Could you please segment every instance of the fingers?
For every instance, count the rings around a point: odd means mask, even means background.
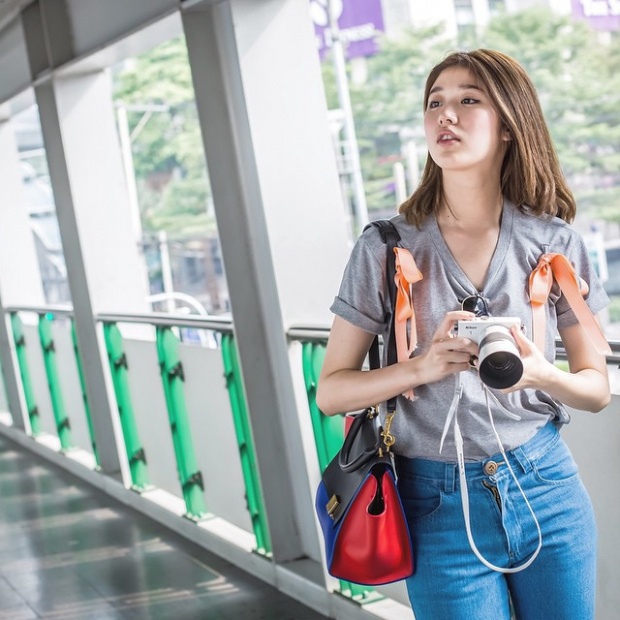
[[[469,312],[458,310],[460,311],[455,311],[447,312],[444,318],[434,334],[433,338],[433,342],[441,342],[448,339],[453,338],[455,325],[458,320],[470,320],[474,318],[474,314]]]
[[[522,355],[531,351],[534,345],[525,335],[522,330],[517,327],[513,326],[510,331]]]
[[[467,338],[454,336],[442,338],[432,344],[442,351],[459,352],[463,353],[469,359],[470,356],[475,356],[478,352],[478,348],[475,342]]]
[[[476,343],[469,339],[460,337],[449,337],[432,343],[429,352],[432,356],[429,361],[444,372],[450,374],[466,370],[470,367],[472,359],[475,359],[478,353],[478,347]]]
[[[446,314],[434,334],[429,347],[423,355],[423,361],[422,365],[424,378],[423,383],[432,383],[457,373],[467,371],[470,367],[470,360],[478,354],[478,345],[470,339],[455,336],[455,326],[458,320],[470,320],[474,318],[474,314],[466,311],[451,311]]]

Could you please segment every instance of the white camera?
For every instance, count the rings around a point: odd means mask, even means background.
[[[458,320],[456,328],[456,336],[467,338],[477,343],[479,347],[478,368],[480,379],[490,387],[498,389],[509,388],[518,382],[523,373],[523,366],[518,347],[510,331],[511,326],[522,328],[521,320],[516,317],[497,317],[483,316],[468,320]]]

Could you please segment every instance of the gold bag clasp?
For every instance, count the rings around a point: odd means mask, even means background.
[[[333,519],[334,519],[334,513],[340,503],[340,500],[336,494],[334,494],[330,499],[326,505],[326,509],[329,516]]]

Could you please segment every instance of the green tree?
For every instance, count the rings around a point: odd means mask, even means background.
[[[115,100],[127,107],[129,131],[134,134],[132,150],[144,227],[146,231],[164,229],[172,234],[181,235],[195,233],[213,225],[213,219],[207,216],[210,194],[189,66],[184,38],[178,38],[164,43],[145,54],[125,63],[115,75]],[[161,111],[152,111],[155,106],[160,106]]]
[[[367,80],[360,84],[351,84],[350,91],[369,210],[396,210],[396,204],[393,183],[393,167],[396,162],[403,161],[401,150],[401,132],[406,131],[420,146],[420,151],[424,157],[422,125],[423,111],[423,92],[426,76],[432,65],[444,53],[447,41],[440,39],[441,25],[429,28],[405,30],[398,39],[383,38],[380,42],[380,52],[367,60]]]
[[[620,124],[617,113],[620,78],[617,71],[619,48],[604,41],[585,23],[541,9],[533,9],[514,15],[506,15],[492,21],[483,38],[483,44],[504,51],[519,60],[529,73],[538,90],[542,106],[553,137],[563,169],[579,203],[580,211],[591,217],[620,220],[617,207],[620,196]]]
[[[496,15],[483,32],[467,31],[457,43],[439,39],[439,28],[407,31],[401,38],[382,41],[380,52],[368,60],[368,80],[351,86],[351,95],[366,187],[369,210],[394,208],[394,195],[390,186],[393,162],[402,159],[398,137],[404,130],[409,131],[420,145],[421,157],[425,157],[421,106],[424,81],[429,68],[456,46],[463,48],[488,47],[500,50],[514,57],[524,65],[536,86],[563,168],[579,202],[581,212],[591,217],[620,220],[620,212],[617,208],[620,190],[620,123],[617,111],[620,88],[620,36],[613,37],[611,43],[604,41],[585,24],[537,7],[518,13]]]

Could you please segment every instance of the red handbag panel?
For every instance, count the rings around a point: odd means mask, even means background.
[[[335,576],[346,575],[346,580],[371,585],[380,585],[409,577],[413,572],[413,558],[407,524],[403,514],[394,479],[389,471],[381,473],[381,490],[374,475],[369,475],[349,507],[335,544],[333,559],[330,572]],[[383,492],[383,510],[378,514],[371,514],[369,509],[377,492]]]

